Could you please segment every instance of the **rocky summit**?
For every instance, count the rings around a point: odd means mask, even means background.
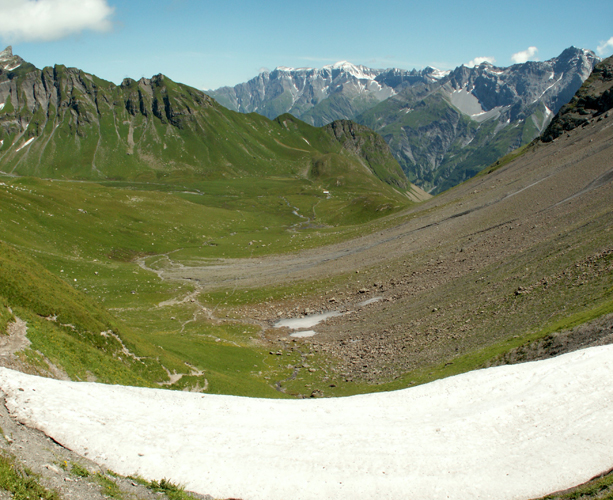
[[[543,142],[549,142],[560,136],[565,132],[572,130],[579,126],[585,127],[596,119],[603,120],[603,115],[613,108],[613,57],[609,57],[597,65],[590,76],[569,103],[563,106],[542,135]]]

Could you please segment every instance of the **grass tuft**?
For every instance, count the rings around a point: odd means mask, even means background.
[[[38,481],[38,477],[28,469],[22,467],[16,463],[15,459],[6,455],[0,455],[0,490],[4,490],[13,494],[13,500],[61,500],[56,492],[48,490],[41,485]]]
[[[90,472],[83,466],[77,463],[73,462],[71,464],[71,473],[77,477],[86,478],[90,476]]]

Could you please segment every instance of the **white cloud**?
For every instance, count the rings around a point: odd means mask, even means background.
[[[597,48],[597,52],[600,56],[604,56],[613,51],[613,37],[611,37],[608,41],[604,41],[599,44]]]
[[[526,62],[534,57],[538,51],[537,47],[532,46],[527,49],[516,53],[511,56],[512,61],[517,64]]]
[[[0,35],[6,43],[11,43],[31,41],[48,41],[57,40],[85,30],[91,30],[101,32],[108,31],[113,27],[110,18],[115,10],[107,4],[107,0],[0,0]]]
[[[486,62],[492,64],[496,62],[495,58],[493,57],[476,57],[467,64],[467,67],[472,67],[480,65],[482,63]]]

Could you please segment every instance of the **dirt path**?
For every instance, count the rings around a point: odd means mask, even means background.
[[[7,336],[0,336],[0,357],[7,357],[30,346],[30,341],[26,338],[27,328],[26,322],[16,317],[13,323],[8,324],[7,329]]]

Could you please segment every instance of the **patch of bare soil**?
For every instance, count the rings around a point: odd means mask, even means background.
[[[47,376],[62,380],[69,380],[68,375],[49,360],[41,353],[38,353],[46,362],[49,368],[48,372],[43,370],[28,363],[23,362],[19,355],[32,344],[27,337],[27,323],[16,316],[14,322],[7,325],[7,335],[0,335],[0,366],[32,374]]]
[[[30,343],[26,336],[27,328],[26,322],[19,318],[15,318],[15,321],[7,325],[7,335],[3,336],[0,336],[0,356],[8,356],[12,355],[16,352],[29,347]]]

